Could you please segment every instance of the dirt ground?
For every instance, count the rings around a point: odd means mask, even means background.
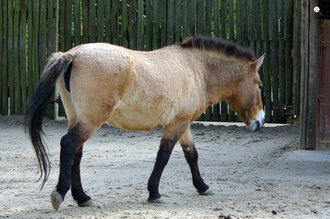
[[[60,137],[66,133],[66,121],[54,121],[46,120],[44,124],[52,168],[50,177],[44,189],[39,191],[37,163],[33,149],[24,131],[24,119],[20,116],[0,117],[0,217],[17,218],[224,218],[228,216],[235,218],[330,218],[330,151],[299,151],[299,127],[294,125],[278,126],[267,126],[258,132],[250,132],[245,127],[235,124],[224,125],[192,124],[192,130],[196,146],[199,152],[199,165],[204,180],[216,195],[210,196],[199,196],[193,187],[189,168],[184,158],[180,145],[177,144],[161,179],[160,190],[165,204],[147,204],[147,181],[153,167],[160,140],[161,130],[147,132],[129,132],[104,125],[85,145],[82,166],[82,181],[86,191],[92,198],[97,207],[81,208],[77,206],[69,192],[58,212],[53,211],[49,197],[57,182],[59,165]]]

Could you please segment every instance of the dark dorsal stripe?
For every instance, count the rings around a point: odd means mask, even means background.
[[[192,48],[201,49],[220,52],[220,53],[224,53],[225,55],[235,57],[239,59],[244,59],[250,61],[254,61],[256,58],[254,53],[251,49],[242,47],[239,45],[226,40],[208,37],[200,36],[196,36],[198,37],[192,37],[188,38],[182,42],[181,42],[180,46],[183,48]]]

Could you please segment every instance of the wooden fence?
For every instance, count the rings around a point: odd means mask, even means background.
[[[300,0],[161,0],[35,0],[31,1],[23,0],[0,0],[0,62],[1,66],[0,101],[0,111],[2,115],[15,114],[25,114],[29,97],[31,97],[48,56],[55,51],[65,51],[80,44],[90,42],[108,42],[139,50],[151,50],[182,41],[185,37],[198,34],[224,38],[252,48],[258,56],[266,52],[266,58],[260,75],[264,83],[263,98],[265,105],[267,122],[284,122],[288,119],[299,115],[300,64],[299,49],[299,16]],[[211,121],[237,121],[235,113],[231,111],[225,103],[219,103],[208,109],[199,119]]]

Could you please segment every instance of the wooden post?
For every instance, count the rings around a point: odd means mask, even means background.
[[[317,92],[317,85],[318,65],[317,61],[318,51],[318,19],[317,15],[313,11],[313,7],[317,4],[317,0],[313,0],[309,1],[305,0],[302,0],[301,9],[301,16],[302,20],[301,25],[302,35],[301,48],[301,103],[300,126],[300,132],[301,138],[300,145],[302,149],[316,149],[316,130],[317,100],[316,96]]]
[[[88,18],[89,18],[88,16],[89,4],[88,0],[83,0],[82,3],[82,11],[83,27],[83,42],[86,43],[89,41],[89,33],[88,22],[89,22]]]
[[[22,109],[21,113],[25,114],[27,109],[27,93],[26,72],[26,15],[28,3],[27,1],[22,1],[21,4],[20,17],[19,46],[20,71],[21,81],[20,85],[21,89],[21,97]]]
[[[153,35],[153,25],[152,27],[153,19],[153,14],[152,12],[153,8],[152,9],[153,4],[152,0],[147,0],[146,3],[146,8],[145,12],[146,16],[146,36],[145,40],[146,50],[149,51],[152,49]],[[123,18],[124,20],[124,16],[123,14]]]
[[[123,46],[127,48],[128,46],[128,14],[127,0],[123,0],[122,3],[122,42],[121,42]],[[110,27],[110,24],[109,26],[106,27]],[[107,31],[110,32],[110,30]],[[106,2],[108,2],[107,0]],[[110,12],[110,9],[109,10]]]
[[[142,0],[138,0],[137,9],[137,49],[140,50],[144,50],[144,32],[143,15],[143,2]]]
[[[7,115],[8,113],[8,83],[7,85],[8,77],[7,71],[8,69],[8,9],[8,0],[4,0],[3,2],[2,0],[2,9],[1,14],[2,12],[3,30],[3,36],[2,51],[0,59],[2,59],[1,72],[1,93],[2,97],[1,102],[2,102],[1,107],[1,114],[3,115]]]
[[[3,18],[4,17],[0,16],[0,52],[1,56],[3,52],[2,48],[3,42],[2,42],[4,30],[3,32]],[[0,115],[2,112],[2,106],[3,98],[4,98],[2,94],[2,84],[0,80]],[[2,63],[3,61],[1,57],[0,58],[0,77],[2,80]],[[4,2],[0,1],[0,13],[3,14],[3,5],[2,7],[3,3]]]
[[[21,114],[21,105],[22,107],[21,98],[21,89],[20,82],[21,76],[20,78],[19,58],[19,13],[21,9],[20,2],[17,0],[15,0],[14,17],[14,26],[13,51],[13,55],[14,59],[13,61],[14,65],[13,70],[14,68],[14,72],[9,72],[14,75],[14,80],[13,78],[14,84],[14,98],[15,99],[11,100],[11,104],[14,104],[14,112],[11,112],[11,114]]]

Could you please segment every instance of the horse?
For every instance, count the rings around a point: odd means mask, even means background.
[[[163,130],[159,148],[153,170],[148,181],[148,189],[149,193],[148,202],[161,203],[161,196],[158,189],[161,176],[170,156],[175,144],[179,141],[192,174],[193,185],[200,195],[213,195],[201,176],[198,165],[198,153],[194,143],[190,128],[190,124],[200,116],[208,106],[224,101],[233,109],[250,130],[257,131],[263,126],[265,116],[261,95],[262,83],[259,76],[258,71],[264,60],[264,55],[257,59],[252,50],[228,41],[211,37],[195,36],[186,39],[180,43],[171,45],[152,51],[135,51],[122,47],[105,43],[91,43],[79,45],[64,53],[60,52],[52,54],[45,67],[35,91],[30,100],[26,126],[37,157],[42,181],[41,190],[45,184],[50,174],[50,163],[45,146],[43,135],[42,122],[48,105],[54,96],[56,86],[63,102],[68,123],[68,131],[60,140],[60,171],[57,185],[51,196],[52,207],[57,211],[64,199],[67,192],[71,189],[72,196],[79,206],[93,206],[92,198],[86,194],[82,186],[80,174],[80,163],[82,156],[84,143],[105,123],[118,128],[129,130],[151,130],[159,128]]]

